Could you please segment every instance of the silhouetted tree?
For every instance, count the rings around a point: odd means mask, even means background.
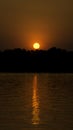
[[[59,48],[53,47],[46,51],[47,50],[40,50],[32,51],[34,50],[28,51],[27,51],[24,49],[17,48],[15,49],[0,51],[0,72],[58,72],[56,73],[65,72],[73,72],[73,52],[71,51],[69,51],[63,50]]]

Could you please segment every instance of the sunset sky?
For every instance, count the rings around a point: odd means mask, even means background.
[[[73,0],[0,0],[0,49],[15,48],[19,48],[17,47],[28,49],[32,49],[33,43],[35,42],[39,42],[40,44],[40,49],[47,49],[54,46],[69,49],[73,49]]]

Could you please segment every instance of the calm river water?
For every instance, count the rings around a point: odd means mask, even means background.
[[[34,73],[29,74],[25,73],[27,74],[0,74],[0,130],[73,130],[73,74],[43,74],[45,73],[40,74]]]

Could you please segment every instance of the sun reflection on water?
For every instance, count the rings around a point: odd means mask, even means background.
[[[38,94],[37,81],[37,75],[34,75],[33,84],[33,89],[32,102],[32,109],[33,107],[32,114],[32,124],[36,125],[39,124],[40,120],[39,113],[39,98]]]

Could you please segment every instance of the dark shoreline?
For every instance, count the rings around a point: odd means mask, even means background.
[[[0,72],[5,73],[73,73],[73,51],[69,51],[54,47],[47,50],[40,50],[32,51],[34,50],[28,51],[27,51],[24,49],[18,49],[20,48],[11,50],[0,51]]]

